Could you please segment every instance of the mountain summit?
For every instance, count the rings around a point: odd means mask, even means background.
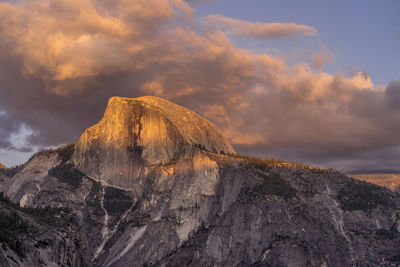
[[[211,123],[188,109],[156,97],[143,97],[132,99],[115,97],[110,99],[103,119],[96,125],[86,130],[77,143],[36,153],[23,165],[0,172],[0,266],[99,266],[103,267],[136,266],[381,266],[400,266],[400,195],[385,188],[352,179],[334,170],[323,169],[271,159],[261,159],[237,155],[224,137]]]
[[[228,141],[212,123],[190,110],[166,100],[151,95],[137,98],[112,97],[109,101],[103,118],[99,123],[91,127],[84,132],[77,143],[73,160],[76,166],[90,176],[97,177],[109,184],[127,188],[135,187],[138,178],[147,175],[148,167],[155,164],[166,163],[186,156],[201,148],[205,150],[219,153],[234,154],[235,152]]]

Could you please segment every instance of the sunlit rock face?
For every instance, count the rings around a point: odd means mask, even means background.
[[[400,236],[400,195],[385,188],[351,179],[333,170],[323,169],[271,159],[260,159],[214,152],[234,153],[229,144],[209,122],[184,108],[157,98],[146,97],[135,99],[112,98],[101,122],[86,131],[77,143],[36,153],[29,161],[19,167],[0,172],[0,190],[12,202],[0,197],[0,215],[5,223],[19,218],[11,212],[16,211],[26,226],[15,232],[13,224],[6,229],[10,242],[0,245],[0,266],[248,266],[399,266]],[[25,209],[17,208],[18,204],[25,207],[37,207]],[[16,239],[22,246],[14,246]]]
[[[8,168],[0,163],[0,169],[6,169]]]
[[[111,185],[127,188],[133,188],[143,182],[142,178],[146,176],[149,166],[164,163],[184,157],[193,153],[199,147],[209,151],[231,153],[236,153],[229,143],[212,123],[190,110],[161,98],[147,96],[132,99],[119,97],[112,97],[109,101],[104,116],[100,122],[85,131],[77,143],[73,161],[77,167],[93,178],[101,180]]]

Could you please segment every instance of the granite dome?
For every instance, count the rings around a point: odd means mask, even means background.
[[[236,153],[228,141],[212,123],[189,109],[160,98],[150,96],[135,98],[112,97],[109,101],[103,118],[99,123],[87,129],[78,140],[73,160],[77,167],[89,175],[113,185],[130,188],[136,184],[137,177],[142,177],[147,175],[148,166],[161,163],[165,163],[189,155],[200,148],[206,150],[221,153]]]

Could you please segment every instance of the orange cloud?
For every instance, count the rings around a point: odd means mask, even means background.
[[[311,36],[317,34],[317,30],[313,27],[305,25],[292,23],[259,23],[261,22],[254,23],[242,20],[239,20],[218,15],[211,15],[207,17],[208,23],[214,25],[218,27],[225,28],[232,33],[236,35],[260,39],[280,38],[283,37],[299,35],[307,36]]]
[[[313,65],[317,70],[321,70],[323,66],[327,63],[329,63],[333,62],[334,58],[333,54],[328,50],[324,49],[323,49],[319,51],[318,51],[313,55],[312,60]]]
[[[127,57],[126,51],[135,56],[144,50],[148,40],[157,35],[159,23],[173,18],[179,10],[183,12],[184,16],[190,16],[192,9],[187,3],[181,0],[161,0],[149,1],[145,0],[127,1],[122,0],[113,2],[113,6],[103,6],[98,2],[86,0],[74,0],[70,1],[60,0],[55,1],[43,0],[38,0],[17,5],[0,3],[0,22],[1,36],[14,44],[14,51],[23,57],[27,74],[47,79],[58,81],[94,76],[135,69],[135,58]],[[141,65],[141,59],[138,59],[138,69]]]
[[[358,72],[348,80],[352,85],[358,89],[369,89],[371,90],[375,88],[374,84],[372,83],[371,78],[367,75],[361,72]]]

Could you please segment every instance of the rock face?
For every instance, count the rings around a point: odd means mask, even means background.
[[[190,155],[196,146],[215,152],[235,153],[232,147],[215,126],[208,121],[192,111],[161,98],[147,96],[133,99],[128,98],[114,97],[109,100],[103,119],[99,123],[85,131],[77,143],[73,161],[76,166],[90,176],[95,177],[111,185],[127,188],[136,188],[141,182],[140,178],[148,174],[149,167],[156,164],[165,163]]]
[[[7,167],[0,163],[0,169],[7,169]]]
[[[334,170],[321,169],[284,161],[260,159],[235,155],[226,141],[213,126],[199,134],[189,131],[178,118],[159,111],[147,97],[147,101],[116,99],[115,111],[108,110],[102,122],[86,131],[77,144],[38,153],[19,169],[0,173],[0,189],[7,197],[0,195],[0,218],[9,218],[0,220],[0,266],[319,266],[400,266],[400,195],[386,188],[352,179]],[[109,185],[117,183],[100,172],[107,172],[105,165],[110,168],[109,175],[116,175],[119,167],[138,168],[144,166],[143,176],[132,175],[132,184],[124,183],[126,176],[109,176],[117,180],[118,186]],[[121,105],[126,105],[129,114],[138,112],[141,123],[132,121],[132,116],[122,115]],[[218,136],[216,140],[201,140],[207,131]],[[154,99],[163,109],[174,104]],[[148,125],[157,130],[146,134]],[[223,148],[231,154],[217,153]],[[108,109],[112,109],[114,100],[110,100]],[[127,158],[131,160],[135,167],[130,167]],[[130,144],[134,152],[126,150]],[[111,129],[119,129],[115,135]],[[142,130],[131,130],[140,126]],[[114,112],[119,115],[113,119]],[[120,165],[119,156],[124,163]]]

